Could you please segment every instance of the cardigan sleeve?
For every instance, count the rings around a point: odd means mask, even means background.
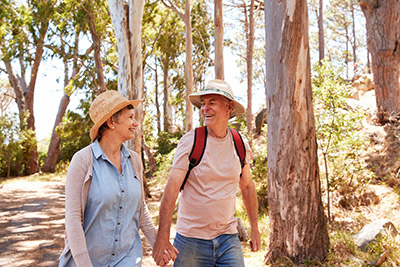
[[[82,203],[82,189],[88,170],[89,158],[85,157],[86,153],[80,151],[73,156],[67,173],[65,191],[65,221],[66,233],[72,255],[77,266],[91,267],[92,265],[88,252],[82,224],[83,222],[82,205],[86,203]],[[90,153],[91,149],[89,149]]]
[[[130,151],[133,158],[132,159],[133,164],[135,172],[140,182],[141,186],[141,190],[142,194],[141,198],[141,209],[139,222],[140,228],[153,249],[153,247],[157,237],[157,232],[150,215],[147,205],[145,201],[143,183],[143,167],[142,162],[140,157],[136,152]]]

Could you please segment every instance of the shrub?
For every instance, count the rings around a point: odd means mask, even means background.
[[[315,65],[312,79],[316,132],[321,173],[321,177],[324,177],[329,182],[328,187],[340,190],[346,188],[345,192],[351,192],[358,185],[363,185],[370,176],[365,170],[365,161],[362,154],[367,150],[368,141],[363,139],[359,131],[362,127],[362,122],[366,115],[360,110],[353,110],[346,104],[350,96],[350,90],[346,85],[342,78],[338,75],[339,71],[334,69],[332,65],[325,62],[321,65],[317,64]]]

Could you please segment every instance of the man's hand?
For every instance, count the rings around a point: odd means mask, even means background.
[[[179,252],[168,240],[166,241],[162,241],[158,239],[157,240],[154,246],[152,256],[154,260],[158,266],[163,266],[167,265],[170,261],[170,260],[175,261],[176,257]]]
[[[251,240],[249,242],[249,246],[250,244],[251,251],[255,252],[259,250],[261,245],[261,238],[260,233],[258,229],[253,230],[251,232]]]

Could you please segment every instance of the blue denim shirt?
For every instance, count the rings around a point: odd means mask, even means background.
[[[84,223],[83,227],[88,250],[93,266],[116,266],[120,267],[131,266],[141,266],[142,256],[142,246],[138,228],[139,224],[140,204],[141,192],[140,183],[136,177],[130,159],[129,161],[130,154],[123,144],[121,147],[121,163],[122,175],[118,170],[109,160],[102,150],[97,140],[91,144],[93,152],[93,175],[90,187],[84,215]],[[65,266],[76,266],[68,252],[64,260],[68,261]]]

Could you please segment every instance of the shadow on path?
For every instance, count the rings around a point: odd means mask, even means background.
[[[64,245],[64,203],[65,199],[64,192],[64,181],[60,180],[49,182],[29,182],[23,181],[4,185],[0,190],[0,266],[57,266],[58,262],[58,258]]]

